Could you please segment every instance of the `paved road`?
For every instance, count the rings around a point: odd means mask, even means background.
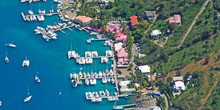
[[[189,33],[196,22],[196,21],[200,15],[204,10],[206,6],[210,0],[206,0],[206,1],[203,5],[200,11],[199,10],[199,14],[198,12],[192,23],[183,37],[184,37],[179,46],[176,47],[178,47],[182,46],[182,45]]]

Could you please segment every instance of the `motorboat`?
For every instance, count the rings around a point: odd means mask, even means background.
[[[90,92],[86,92],[85,95],[86,95],[86,99],[89,100],[91,98],[93,98],[93,94]]]
[[[106,96],[109,96],[110,94],[108,90],[106,88],[105,94],[106,92]]]
[[[86,86],[87,85],[89,85],[89,79],[85,79]]]
[[[35,77],[35,81],[38,83],[40,83],[40,80],[38,76],[36,74]]]
[[[59,1],[57,0],[53,0],[53,2],[57,3]]]
[[[72,83],[73,87],[77,87],[77,81],[76,80],[72,80]]]
[[[96,79],[95,78],[91,78],[90,80],[90,84],[93,85],[97,84],[96,83]]]
[[[70,79],[73,79],[73,75],[74,74],[70,73]]]
[[[31,100],[32,96],[31,94],[30,96],[29,90],[29,86],[28,89],[28,94],[27,92],[28,96],[24,99],[24,102],[27,102]]]
[[[56,38],[57,34],[51,31],[49,31],[45,34],[50,38],[53,39],[57,39],[57,36]]]
[[[29,3],[32,3],[32,0],[29,0]]]
[[[27,56],[26,59],[23,61],[22,66],[25,67],[29,67],[30,62],[31,61],[27,60]]]
[[[33,15],[34,14],[32,10],[30,10],[27,12],[31,15]]]
[[[86,51],[85,53],[85,57],[92,57],[92,53],[90,51]]]
[[[102,73],[103,72],[99,71],[99,77],[102,77]]]
[[[106,84],[107,82],[107,80],[108,79],[104,78],[102,79],[102,83]]]
[[[97,51],[92,51],[92,57],[98,57],[98,55]]]
[[[100,96],[102,97],[106,96],[104,91],[99,91]]]
[[[12,47],[12,48],[16,48],[16,45],[12,43],[9,43],[5,44],[5,46]]]
[[[123,106],[116,106],[116,100],[115,103],[113,107],[113,109],[118,110],[119,109],[123,109]]]
[[[107,68],[106,70],[106,76],[109,76],[110,74]]]

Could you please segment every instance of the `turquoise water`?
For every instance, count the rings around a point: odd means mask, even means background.
[[[0,10],[1,16],[0,25],[1,23],[0,32],[0,99],[2,102],[0,109],[7,110],[78,110],[111,110],[115,102],[109,102],[105,99],[99,103],[93,103],[85,99],[85,92],[90,91],[98,91],[108,89],[112,95],[116,88],[111,84],[102,85],[100,79],[95,86],[86,86],[84,83],[76,88],[73,88],[70,82],[69,76],[70,72],[79,72],[80,68],[84,68],[82,71],[102,71],[110,68],[112,63],[106,64],[100,64],[100,59],[95,59],[92,65],[81,65],[76,64],[75,59],[69,60],[67,58],[67,52],[70,48],[71,43],[74,50],[76,50],[79,54],[84,56],[84,52],[88,50],[94,50],[98,51],[99,55],[104,55],[105,51],[111,48],[103,46],[104,41],[96,41],[91,44],[87,44],[86,40],[91,37],[89,34],[83,31],[79,31],[74,28],[72,33],[70,30],[63,30],[67,33],[57,32],[58,36],[57,40],[46,42],[42,39],[41,35],[35,35],[34,30],[37,26],[46,27],[46,25],[51,25],[55,22],[60,22],[57,15],[56,16],[46,17],[44,22],[24,22],[20,13],[23,12],[27,14],[29,9],[32,9],[36,14],[39,8],[44,9],[48,12],[52,6],[52,2],[48,0],[47,3],[41,2],[29,4],[27,3],[20,3],[20,0],[5,0],[0,2]],[[27,95],[27,91],[28,85],[33,98],[27,103],[22,102]],[[24,68],[21,66],[22,62],[25,58],[26,54],[30,62],[30,67]],[[4,46],[4,44],[13,41],[17,46],[17,48],[9,48]],[[41,80],[40,84],[36,84],[34,77],[37,70],[39,73],[39,77]],[[5,64],[4,60],[6,50],[10,61],[9,64]],[[128,99],[120,98],[119,100],[119,104],[123,104],[129,101]],[[57,4],[53,4],[54,9]],[[61,90],[62,95],[58,95]]]

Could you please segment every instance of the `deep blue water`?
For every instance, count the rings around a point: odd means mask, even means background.
[[[51,0],[48,0],[47,3],[41,2],[29,4],[27,3],[20,3],[20,0],[2,0],[0,3],[0,11],[1,15],[0,20],[1,27],[0,28],[0,99],[2,102],[0,109],[7,110],[80,110],[111,110],[115,102],[109,102],[105,99],[100,103],[93,103],[85,99],[85,92],[90,91],[98,91],[108,89],[112,95],[116,88],[111,84],[107,84],[103,85],[99,80],[95,86],[86,86],[84,83],[76,88],[73,88],[70,82],[69,77],[70,72],[79,72],[80,68],[86,71],[102,71],[111,67],[111,63],[107,64],[101,64],[99,59],[94,60],[93,64],[82,66],[76,64],[75,59],[69,60],[67,58],[67,52],[70,48],[71,43],[74,50],[76,50],[79,54],[84,56],[84,52],[88,50],[94,50],[98,51],[99,55],[104,55],[105,51],[111,48],[103,46],[104,42],[100,41],[92,42],[92,44],[87,44],[86,40],[91,37],[89,34],[83,31],[79,31],[74,28],[72,33],[70,30],[64,30],[66,34],[57,31],[58,39],[54,41],[46,42],[42,39],[41,35],[34,35],[34,29],[38,26],[46,27],[46,25],[51,25],[55,22],[60,22],[57,15],[49,17],[45,16],[45,22],[24,22],[20,13],[23,12],[27,14],[29,9],[32,9],[36,14],[39,8],[44,9],[48,12],[52,5]],[[33,97],[28,103],[22,102],[27,95],[27,90],[28,86]],[[24,69],[21,65],[26,55],[30,62],[30,67]],[[18,48],[9,48],[4,46],[4,43],[12,42],[16,44]],[[41,80],[40,84],[36,84],[34,77],[37,70],[39,73],[39,77]],[[10,60],[9,64],[5,64],[4,60],[6,51]],[[119,104],[123,104],[130,101],[121,97]],[[54,10],[57,4],[53,4]],[[61,90],[62,95],[58,95]]]

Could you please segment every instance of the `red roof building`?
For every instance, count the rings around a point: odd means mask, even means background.
[[[181,16],[179,15],[174,15],[174,17],[170,17],[169,19],[169,23],[175,23],[180,24],[181,22]]]
[[[137,16],[131,16],[130,18],[132,26],[137,25],[139,24],[137,18]]]

